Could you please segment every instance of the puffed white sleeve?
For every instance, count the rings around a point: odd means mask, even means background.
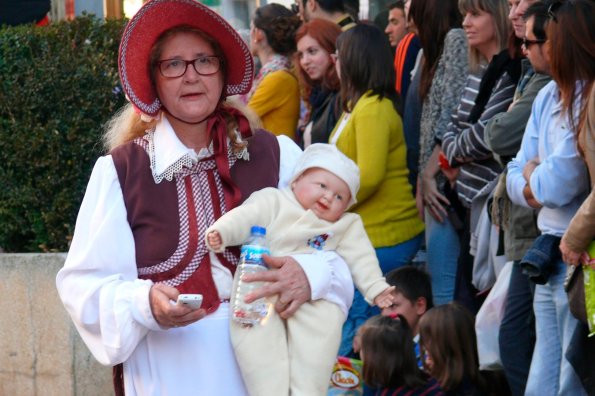
[[[287,187],[293,175],[293,172],[298,159],[301,155],[302,151],[296,143],[288,137],[284,135],[279,135],[277,138],[280,149],[280,160],[279,181],[278,188],[281,189]]]
[[[145,337],[149,330],[163,330],[156,322],[151,312],[148,295],[152,282],[138,279],[135,257],[135,246],[133,236],[127,218],[122,192],[111,156],[106,156],[98,159],[93,170],[77,219],[73,240],[64,266],[57,274],[56,283],[60,297],[82,338],[92,353],[99,362],[106,365],[114,365],[127,360],[141,340]]]

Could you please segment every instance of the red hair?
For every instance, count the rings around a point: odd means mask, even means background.
[[[335,52],[336,48],[336,42],[337,38],[342,32],[337,24],[326,20],[316,18],[302,25],[298,30],[295,37],[296,43],[304,37],[309,36],[317,42],[329,55]],[[318,82],[313,81],[302,68],[299,59],[299,55],[295,54],[295,63],[298,73],[298,77],[303,90],[304,97],[308,98],[313,88]],[[340,83],[333,63],[331,65],[326,72],[320,83],[323,87],[331,91],[338,91],[340,88]]]

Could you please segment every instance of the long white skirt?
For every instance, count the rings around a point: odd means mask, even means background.
[[[125,396],[169,395],[173,396],[198,395],[222,395],[241,396],[247,394],[230,342],[229,327],[229,303],[222,303],[216,312],[189,326],[157,332],[152,331],[148,333],[145,341],[140,343],[133,354],[124,364]]]

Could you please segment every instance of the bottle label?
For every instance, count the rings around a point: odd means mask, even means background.
[[[241,263],[252,264],[264,265],[262,259],[262,254],[270,254],[269,250],[265,247],[261,246],[247,245],[243,245],[241,249],[241,253],[240,260]]]

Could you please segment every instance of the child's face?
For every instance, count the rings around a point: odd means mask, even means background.
[[[433,371],[434,365],[433,360],[430,354],[427,350],[427,348],[424,344],[424,348],[425,350],[423,360],[424,358],[424,364],[426,368],[430,373]]]
[[[292,183],[292,190],[298,201],[304,209],[313,211],[317,217],[330,222],[335,222],[340,218],[347,208],[351,197],[349,187],[342,179],[330,172],[320,168],[309,168]]]
[[[415,303],[408,299],[401,293],[395,290],[393,293],[394,298],[392,305],[382,310],[381,314],[384,316],[391,316],[402,315],[407,321],[412,330],[413,334],[416,335],[418,331],[418,325],[420,317],[425,311],[425,303],[423,308],[421,302]]]

